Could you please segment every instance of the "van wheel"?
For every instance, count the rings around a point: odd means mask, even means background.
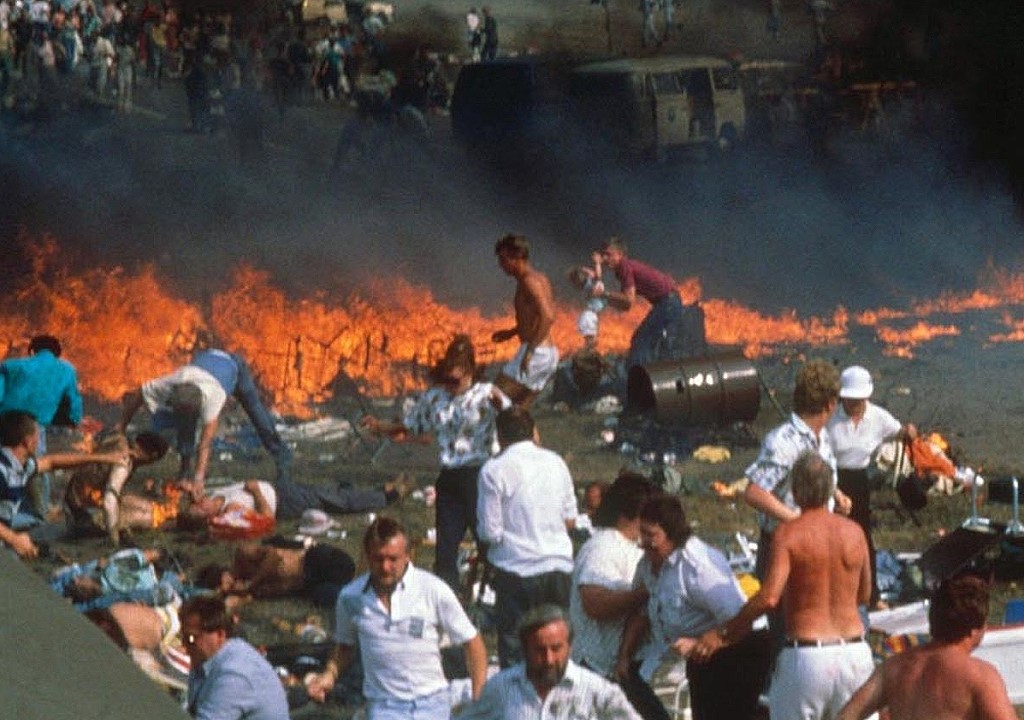
[[[737,148],[739,140],[737,131],[734,126],[730,124],[726,124],[722,128],[717,141],[717,150],[721,153],[728,153],[733,151]]]

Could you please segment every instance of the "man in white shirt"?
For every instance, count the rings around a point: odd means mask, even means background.
[[[574,661],[606,677],[613,672],[626,618],[645,603],[648,595],[643,587],[634,587],[634,577],[643,552],[639,544],[640,526],[640,508],[660,491],[640,474],[623,472],[605,492],[594,516],[595,529],[592,536],[578,551],[575,561],[570,599],[570,616],[575,636],[571,653]]]
[[[556,605],[545,604],[531,610],[522,619],[519,635],[524,651],[524,661],[503,671],[488,681],[479,700],[459,717],[493,720],[532,720],[537,717],[555,720],[569,720],[575,718],[587,718],[599,720],[636,720],[640,718],[619,687],[569,659],[572,642],[572,629],[565,611]]]
[[[177,430],[177,448],[181,456],[181,477],[193,479],[196,493],[201,495],[207,472],[213,439],[217,432],[219,419],[229,396],[236,399],[250,420],[263,446],[274,459],[280,481],[290,481],[291,450],[283,441],[276,429],[274,419],[263,402],[252,372],[247,363],[240,355],[213,347],[214,337],[204,330],[197,338],[197,349],[190,363],[171,373],[143,383],[141,387],[124,395],[120,430],[124,430],[143,403],[153,416],[154,430],[173,429]],[[198,448],[196,444],[197,425],[199,430]],[[190,474],[193,458],[195,462],[194,472]]]
[[[499,661],[503,669],[522,659],[516,629],[520,619],[529,609],[545,603],[553,603],[568,609],[573,565],[571,531],[578,513],[572,478],[563,459],[552,451],[538,446],[535,424],[528,411],[516,406],[500,412],[495,421],[501,453],[482,467],[479,480],[478,511],[479,537],[488,547],[488,559],[494,570],[495,605]]]
[[[470,676],[473,700],[478,698],[485,682],[487,659],[483,640],[466,615],[454,593],[447,584],[432,574],[411,566],[406,532],[394,519],[380,516],[367,528],[363,544],[369,570],[342,589],[336,605],[335,651],[324,671],[307,681],[307,689],[312,700],[323,702],[339,676],[350,664],[358,646],[364,673],[363,693],[367,700],[368,720],[387,720],[425,718],[445,720],[451,713],[448,683],[442,671],[440,647],[443,637],[463,647]]]

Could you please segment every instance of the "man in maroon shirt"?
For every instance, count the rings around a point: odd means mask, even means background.
[[[627,369],[640,365],[645,365],[656,359],[656,352],[659,342],[667,334],[670,339],[683,318],[683,307],[675,280],[670,276],[646,264],[627,257],[625,244],[618,237],[612,237],[604,243],[601,253],[605,265],[613,270],[620,283],[621,292],[604,291],[603,295],[614,308],[621,311],[628,311],[639,296],[647,300],[652,307],[632,336],[626,365]]]

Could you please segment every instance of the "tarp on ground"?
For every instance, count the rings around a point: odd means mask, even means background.
[[[0,550],[0,697],[4,717],[19,720],[81,720],[85,718],[102,718],[106,720],[181,720],[188,717],[170,696],[144,675],[110,639],[51,590],[40,577],[6,550]]]

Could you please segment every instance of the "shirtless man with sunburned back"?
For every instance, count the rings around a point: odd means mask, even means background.
[[[989,608],[988,586],[982,579],[969,575],[946,580],[939,587],[929,603],[929,620],[932,639],[928,644],[891,657],[880,665],[839,714],[838,720],[860,720],[884,708],[888,709],[890,720],[1013,720],[1017,717],[1008,697],[1004,681],[994,666],[970,655],[983,639]]]
[[[495,383],[516,405],[527,409],[557,369],[559,353],[549,337],[554,320],[554,304],[552,287],[548,278],[529,263],[529,241],[524,237],[510,234],[503,237],[496,243],[495,251],[502,270],[517,281],[514,303],[517,325],[492,333],[492,340],[498,344],[518,336],[521,345],[515,356],[505,365]]]
[[[858,607],[870,600],[871,582],[867,545],[863,531],[855,522],[830,512],[827,505],[832,493],[832,469],[816,452],[808,451],[798,458],[792,469],[792,492],[801,512],[797,518],[781,525],[774,535],[766,578],[760,590],[728,623],[701,636],[690,656],[699,663],[725,643],[734,642],[750,631],[753,620],[782,604],[786,636],[768,696],[771,719],[811,718],[832,718],[874,669]]]

